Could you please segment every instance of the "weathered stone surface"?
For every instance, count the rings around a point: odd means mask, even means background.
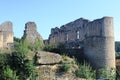
[[[35,23],[36,22],[27,22],[25,25],[25,27],[24,34],[22,38],[25,39],[26,39],[30,42],[35,42],[36,39],[38,39],[42,41],[43,41],[43,40],[41,36],[37,31],[37,27]]]
[[[8,48],[13,47],[13,41],[14,43],[13,38],[13,30],[12,25],[13,27],[12,22],[8,21],[3,23],[0,25],[0,48]]]
[[[58,54],[48,52],[40,51],[37,53],[36,54],[37,60],[37,64],[53,64],[58,63],[62,61],[62,57]]]

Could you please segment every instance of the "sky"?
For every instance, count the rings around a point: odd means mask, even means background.
[[[47,39],[50,33],[51,29],[51,28],[58,27],[82,17],[83,18],[88,19],[92,21],[92,20],[101,18],[105,16],[109,16],[114,18],[114,29],[115,41],[120,41],[120,0],[0,0],[0,24],[1,24],[6,21],[11,21],[13,24],[14,36],[20,38],[22,37],[25,27],[25,23],[32,21],[36,23],[37,25],[38,31],[44,39]]]

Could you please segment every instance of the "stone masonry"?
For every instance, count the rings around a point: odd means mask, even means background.
[[[3,23],[0,25],[0,49],[2,49],[9,48],[13,46],[13,41],[14,43],[13,38],[13,30],[12,25],[13,27],[12,22],[8,21]]]
[[[63,43],[67,45],[67,48],[71,48],[71,49],[75,48],[79,48],[83,47],[84,49],[84,53],[85,55],[89,60],[93,66],[94,67],[97,69],[102,68],[106,66],[113,67],[111,68],[115,67],[115,54],[114,39],[114,35],[113,22],[113,18],[111,17],[103,17],[103,18],[92,21],[85,19],[81,18],[69,23],[64,25],[59,28],[53,28],[51,29],[51,33],[48,40],[49,43],[54,43],[56,44]]]
[[[33,22],[27,22],[25,25],[25,27],[24,34],[22,38],[25,39],[26,39],[30,42],[35,42],[36,39],[38,39],[42,41],[43,41],[43,40],[41,36],[37,31],[37,27],[35,23]]]

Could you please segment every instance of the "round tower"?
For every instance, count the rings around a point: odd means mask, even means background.
[[[115,66],[115,53],[114,38],[113,20],[113,18],[111,17],[104,17],[101,19],[95,20],[89,23],[88,22],[87,28],[86,39],[84,41],[84,51],[85,55],[89,60],[92,64],[94,68],[98,69],[103,68],[106,66],[111,67],[109,68],[114,68]]]

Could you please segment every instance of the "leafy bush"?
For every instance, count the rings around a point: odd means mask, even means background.
[[[7,59],[9,59],[7,54],[0,54],[0,69],[1,69],[6,65],[7,65],[9,60]]]
[[[71,69],[71,64],[63,63],[61,67],[58,69],[58,73],[67,72]]]
[[[57,48],[57,45],[50,43],[52,44],[49,44],[45,45],[43,49],[44,51],[48,51],[52,52],[53,50]]]
[[[0,57],[0,79],[3,80],[24,80],[28,79],[31,80],[35,80],[36,76],[37,78],[37,73],[35,71],[35,67],[33,61],[28,59],[27,57],[29,50],[27,40],[23,40],[19,42],[18,43],[15,47],[16,47],[14,51],[13,50],[12,54],[1,54]]]
[[[65,55],[62,55],[63,62],[64,61],[68,61],[67,55],[63,54]]]
[[[47,51],[57,53],[62,54],[66,52],[66,48],[65,44],[59,43],[60,44],[49,43],[51,44],[46,44],[43,49],[45,51]]]
[[[1,79],[2,78],[4,80],[18,80],[18,76],[16,74],[16,72],[15,72],[8,66],[6,67],[5,68],[3,71]]]
[[[18,76],[17,76],[15,71],[11,69],[10,64],[11,62],[10,61],[11,59],[9,54],[1,54],[0,57],[0,79],[3,80],[14,80],[12,79],[17,80],[18,80]]]
[[[36,52],[43,49],[44,48],[44,44],[43,43],[40,39],[36,39],[35,42],[29,44],[28,48],[29,46],[29,50],[30,49],[35,52]]]
[[[17,50],[13,52],[11,56],[11,62],[12,60],[11,64],[12,63],[11,65],[12,69],[16,71],[17,75],[18,75],[20,80],[27,80],[25,79],[30,78],[35,71],[35,67],[34,66],[33,61],[27,59],[27,55],[29,51],[28,44],[27,40],[24,40],[20,42],[16,49],[17,49]]]
[[[76,76],[81,78],[85,78],[91,80],[97,78],[95,77],[96,75],[96,71],[92,70],[91,66],[87,63],[85,61],[84,64],[77,65],[79,66],[77,71],[76,72]]]
[[[115,68],[111,68],[107,66],[103,68],[98,70],[99,79],[100,78],[112,80],[114,80],[116,76],[116,74],[115,70],[116,72]]]
[[[29,50],[29,45],[27,40],[21,40],[17,39],[16,42],[14,50],[15,49],[11,54],[0,54],[0,80],[28,80],[26,79],[32,80],[36,80],[37,74],[35,70],[34,61],[33,63],[34,58],[33,60],[29,60],[28,57],[27,58],[30,48]],[[38,46],[40,45],[37,41],[34,46],[36,51],[37,49],[38,51]]]

